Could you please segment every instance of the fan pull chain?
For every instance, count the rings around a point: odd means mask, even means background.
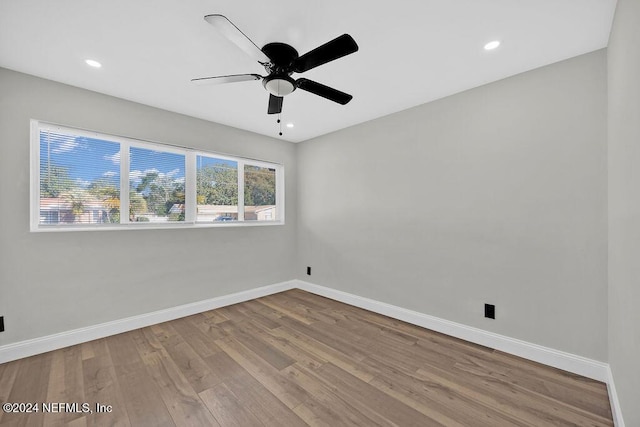
[[[279,125],[279,136],[282,136],[283,135],[282,130],[282,126],[280,117],[280,113],[278,113],[278,117],[277,122]]]

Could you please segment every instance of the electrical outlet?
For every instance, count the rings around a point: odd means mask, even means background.
[[[307,266],[307,275],[311,276],[309,275],[311,275],[311,267],[309,266]]]
[[[489,304],[485,304],[485,318],[495,319],[495,305]]]
[[[0,332],[4,332],[5,328],[4,323],[4,316],[0,316]]]

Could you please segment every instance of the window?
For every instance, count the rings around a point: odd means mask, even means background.
[[[39,141],[39,224],[55,225],[66,224],[88,224],[119,223],[120,213],[120,191],[119,168],[115,167],[110,159],[115,158],[120,149],[119,144],[103,139],[87,137],[71,132],[64,132],[48,129],[41,129]]]
[[[125,138],[100,134],[38,122],[34,120],[32,124],[31,231],[58,230],[221,226],[256,224],[284,224],[284,171],[281,165]]]
[[[166,222],[185,221],[185,155],[166,151],[134,147],[130,147],[129,188],[129,220],[133,222]]]
[[[196,182],[197,214],[196,221],[201,222],[220,221],[225,222],[238,220],[238,162],[231,160],[198,155],[196,161]]]
[[[260,221],[271,221],[276,216],[276,176],[275,169],[266,167],[260,167],[246,164],[244,172],[244,216],[245,220]]]

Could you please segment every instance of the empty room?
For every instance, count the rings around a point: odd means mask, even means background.
[[[640,0],[487,0],[351,2],[170,1],[2,0],[0,12],[0,426],[640,426],[640,199],[636,161],[640,162]]]

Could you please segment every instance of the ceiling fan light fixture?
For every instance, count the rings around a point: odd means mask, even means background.
[[[286,76],[275,76],[272,78],[266,78],[263,80],[263,84],[266,90],[273,95],[278,97],[282,97],[291,93],[295,90],[295,82],[290,78]]]

